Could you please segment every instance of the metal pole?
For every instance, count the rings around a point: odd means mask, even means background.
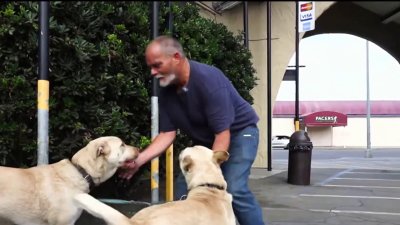
[[[166,155],[166,202],[173,201],[173,152],[173,145],[172,145],[167,148]],[[171,35],[173,36],[173,19],[172,6],[172,2],[168,0],[169,13],[168,24],[168,28]]]
[[[173,35],[174,31],[173,30],[173,20],[174,16],[173,18],[172,5],[173,7],[172,1],[168,1],[169,14],[168,15],[168,29],[171,35]]]
[[[372,157],[371,150],[370,130],[370,102],[369,83],[369,47],[368,40],[366,40],[366,80],[367,98],[367,106],[366,104],[367,112],[367,146],[365,158],[370,158]]]
[[[295,28],[296,32],[295,39],[295,45],[296,51],[295,49],[296,55],[295,61],[296,67],[296,73],[295,84],[296,88],[295,105],[295,131],[299,131],[299,30],[298,26],[299,20],[298,22],[299,16],[299,8],[298,10],[299,3],[297,0],[295,5],[296,15],[296,20],[295,18],[296,23]]]
[[[152,111],[151,116],[151,132],[152,140],[158,135],[159,131],[159,122],[158,92],[159,84],[157,78],[153,77],[152,82],[152,88],[151,107]],[[157,204],[159,201],[159,158],[157,157],[151,160],[151,194],[152,200],[151,198],[153,204]],[[154,40],[158,35],[158,30],[159,26],[158,22],[159,12],[159,1],[153,1],[152,8],[152,34]]]
[[[48,79],[49,63],[49,48],[48,41],[49,19],[49,1],[41,1],[39,5],[39,18],[40,28],[39,51],[39,67],[38,71],[39,73],[37,91],[38,91],[37,98],[38,106],[37,104],[38,112],[37,110],[38,116],[37,118],[38,122],[38,149],[37,155],[38,153],[37,163],[38,165],[47,164],[49,163],[48,150],[48,146],[49,142],[48,137],[49,111],[49,83]]]
[[[272,51],[271,47],[272,38],[271,34],[272,34],[271,24],[272,26],[271,5],[271,1],[267,1],[267,25],[268,23],[267,30],[267,81],[268,85],[267,98],[267,133],[268,137],[267,144],[268,147],[267,154],[268,165],[267,170],[270,171],[272,170],[272,158],[271,160],[272,154],[272,96],[271,92],[272,86],[271,79],[272,81]]]
[[[174,157],[173,150],[173,144],[172,144],[167,148],[166,155],[166,201],[169,202],[173,201],[174,195],[174,187],[173,182],[174,184],[173,173],[174,175],[173,170],[173,155]]]
[[[248,5],[247,1],[243,1],[243,18],[244,34],[244,44],[246,48],[249,48],[249,37],[248,32],[249,34],[248,27]]]

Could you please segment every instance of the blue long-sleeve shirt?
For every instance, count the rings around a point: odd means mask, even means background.
[[[159,128],[162,133],[179,129],[183,132],[190,136],[195,144],[203,145],[211,148],[214,141],[215,135],[224,130],[229,129],[233,133],[258,122],[259,118],[254,110],[249,103],[242,98],[227,77],[218,68],[191,60],[189,60],[190,66],[190,72],[188,84],[182,91],[178,92],[176,86],[172,85],[160,89],[159,102]]]

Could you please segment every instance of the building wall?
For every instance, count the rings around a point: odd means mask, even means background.
[[[364,118],[348,118],[348,125],[345,127],[335,127],[333,138],[334,139],[333,144],[333,146],[342,147],[347,147],[366,146],[366,119]],[[374,122],[371,118],[371,128],[373,123],[375,124],[375,120]],[[371,145],[372,147],[372,143],[371,141]]]
[[[355,118],[350,117],[348,120],[348,125],[344,127],[307,128],[307,131],[314,146],[319,147],[325,147],[330,146],[342,148],[355,147],[366,147],[367,139],[367,126],[366,118]],[[397,131],[400,126],[400,117],[372,117],[370,120],[371,147],[377,148],[382,147],[400,147],[400,139]],[[273,118],[272,135],[286,135],[290,136],[294,132],[293,127],[293,118]]]
[[[400,126],[400,117],[374,117],[370,119],[370,127],[371,147],[400,147],[400,141],[397,130]],[[366,118],[348,118],[348,127],[336,127],[334,131],[334,135],[333,140],[334,146],[343,147],[349,147],[366,146],[367,140],[367,123]]]
[[[314,146],[332,146],[333,133],[332,129],[333,131],[332,127],[307,127],[307,132],[311,141],[312,141]]]
[[[249,18],[248,17],[249,29],[249,48],[253,56],[252,60],[258,79],[258,85],[250,92],[254,98],[254,108],[260,117],[260,121],[258,125],[260,129],[260,140],[258,154],[253,166],[256,167],[267,167],[267,111],[267,92],[268,88],[267,77],[267,3],[265,2],[248,2]],[[271,92],[272,98],[272,107],[273,107],[282,79],[291,58],[295,50],[295,2],[277,2],[271,2],[272,8],[272,78],[272,88]],[[233,8],[225,11],[220,15],[209,11],[203,5],[201,15],[207,18],[212,19],[227,26],[228,29],[236,34],[243,29],[243,3]],[[328,2],[316,2],[316,8],[315,12],[317,18],[335,2],[332,1]],[[211,2],[200,2],[211,7]],[[300,33],[300,39],[305,34]]]
[[[295,131],[294,128],[294,119],[292,118],[273,118],[272,121],[272,135],[285,135],[290,136]]]

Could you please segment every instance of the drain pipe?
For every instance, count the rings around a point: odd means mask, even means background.
[[[247,1],[243,1],[243,19],[244,35],[244,44],[247,49],[249,48],[249,37],[248,32],[249,34],[248,27],[248,3]]]
[[[267,116],[267,126],[268,126],[267,130],[267,134],[268,138],[267,143],[268,148],[267,152],[267,156],[268,164],[267,170],[270,171],[272,170],[272,159],[271,161],[272,155],[272,101],[272,96],[271,92],[272,86],[271,79],[272,81],[272,48],[271,50],[272,42],[272,35],[271,37],[272,31],[271,26],[272,22],[271,9],[271,1],[267,1],[267,25],[268,23],[267,30],[267,86],[268,84],[267,93],[267,111],[268,109]]]

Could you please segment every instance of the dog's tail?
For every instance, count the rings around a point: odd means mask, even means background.
[[[96,199],[90,195],[86,193],[82,193],[84,194],[78,194],[74,197],[74,201],[77,206],[85,210],[92,215],[99,218],[104,220],[108,225],[132,225],[134,224],[130,222],[129,218],[110,206]]]

